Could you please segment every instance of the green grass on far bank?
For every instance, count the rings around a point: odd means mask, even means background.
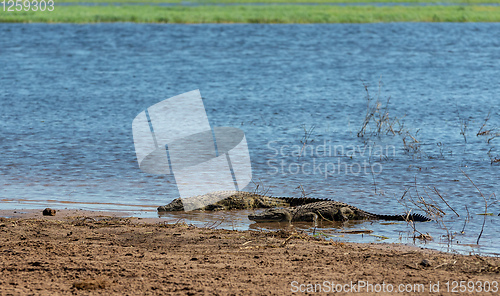
[[[56,23],[82,23],[115,22],[159,23],[363,23],[386,22],[500,22],[500,6],[420,6],[416,7],[396,6],[375,7],[371,6],[307,6],[287,5],[276,6],[270,5],[268,6],[207,6],[179,7],[137,6],[56,6],[55,11],[33,12],[0,12],[0,22],[33,22]]]
[[[77,3],[81,2],[90,3],[180,3],[185,2],[205,4],[210,3],[347,3],[345,4],[352,3],[438,3],[457,4],[455,3],[464,4],[475,4],[479,3],[483,4],[492,3],[500,3],[500,0],[57,0],[56,3]]]

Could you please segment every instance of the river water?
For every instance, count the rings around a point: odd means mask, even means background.
[[[244,190],[260,190],[276,196],[308,196],[329,198],[349,203],[371,212],[393,214],[411,210],[423,213],[424,203],[433,205],[447,214],[433,222],[416,224],[416,230],[434,237],[429,243],[416,240],[416,244],[442,250],[495,255],[500,253],[498,232],[500,204],[495,202],[499,193],[500,164],[494,160],[500,158],[499,116],[500,38],[500,24],[474,23],[432,23],[300,25],[151,25],[121,23],[84,25],[56,24],[0,24],[0,187],[0,209],[59,208],[77,208],[93,210],[115,210],[142,217],[157,217],[156,207],[167,203],[178,196],[174,178],[170,176],[146,174],[138,168],[132,136],[132,121],[138,113],[161,100],[199,88],[211,127],[231,126],[244,130],[248,142],[253,172],[253,183]],[[371,221],[318,227],[314,233],[340,240],[370,242],[413,242],[413,229],[404,223],[392,224]],[[254,225],[246,217],[247,211],[214,214],[171,214],[164,218],[168,221],[182,219],[209,227],[273,229],[277,225]],[[362,135],[358,136],[367,113],[366,85],[371,99],[369,107],[380,106]],[[337,233],[354,228],[374,231],[369,235]],[[485,225],[480,241],[476,244],[484,220]],[[296,225],[311,232],[312,225]],[[485,217],[485,200],[489,206]],[[377,119],[382,129],[377,131]]]

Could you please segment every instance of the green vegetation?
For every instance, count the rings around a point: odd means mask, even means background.
[[[270,3],[268,4],[277,3],[343,3],[347,4],[352,3],[425,3],[446,3],[453,4],[457,3],[462,4],[475,4],[482,3],[480,4],[493,3],[500,3],[500,0],[145,0],[73,0],[57,0],[56,3],[77,3],[81,2],[90,3],[187,3],[198,3],[202,4],[217,3]]]
[[[77,23],[120,22],[155,23],[305,23],[363,23],[386,22],[500,22],[500,6],[384,6],[380,7],[368,6],[328,6],[316,5],[311,6],[289,5],[243,6],[175,6],[171,7],[159,6],[56,6],[54,11],[0,12],[0,22],[16,22]]]

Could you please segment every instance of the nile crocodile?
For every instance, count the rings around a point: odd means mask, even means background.
[[[250,192],[236,191],[218,191],[202,195],[183,199],[179,198],[175,199],[169,204],[157,208],[158,212],[182,211],[186,210],[198,210],[213,211],[220,210],[243,209],[269,208],[282,207],[292,207],[325,200],[326,199],[302,197],[304,198],[282,197],[273,197]],[[190,207],[184,207],[187,203]]]
[[[382,215],[370,213],[348,204],[331,200],[326,200],[307,204],[290,208],[282,208],[270,209],[258,214],[252,214],[248,216],[249,219],[258,222],[275,222],[284,221],[288,222],[297,221],[315,221],[319,219],[334,221],[360,220],[367,219],[396,220],[401,221],[409,220],[423,222],[432,220],[420,214],[394,215]]]

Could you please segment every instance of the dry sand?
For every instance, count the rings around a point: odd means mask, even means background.
[[[463,290],[475,289],[474,295],[499,295],[500,258],[457,255],[393,244],[355,244],[321,240],[291,230],[274,232],[238,231],[198,228],[181,223],[169,224],[155,220],[116,217],[119,214],[103,214],[98,212],[67,211],[59,212],[53,217],[41,216],[41,210],[22,214],[4,211],[0,215],[15,218],[0,218],[0,295],[50,294],[59,295],[275,295],[305,294],[299,291],[328,292],[332,287],[346,291],[345,295],[396,295],[400,288],[421,291],[402,295],[460,295]],[[483,291],[489,285],[489,294]],[[454,287],[458,293],[451,293]]]

